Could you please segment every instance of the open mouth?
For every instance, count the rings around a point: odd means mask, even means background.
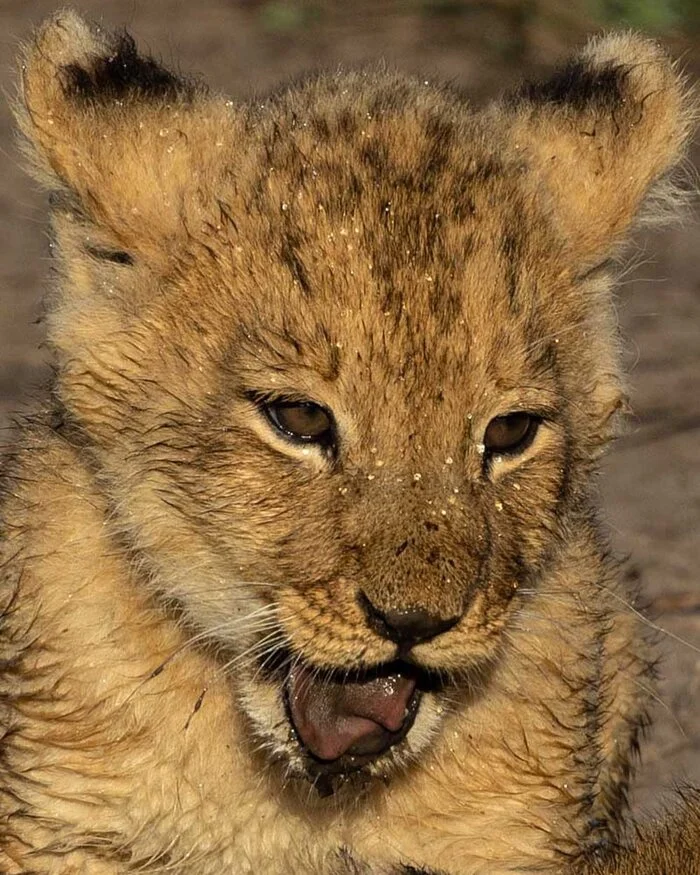
[[[310,773],[331,775],[356,771],[385,753],[404,739],[413,725],[428,680],[414,666],[402,661],[394,661],[363,672],[331,671],[319,669],[296,661],[289,670],[285,687],[285,694],[289,720],[309,759],[308,765]]]

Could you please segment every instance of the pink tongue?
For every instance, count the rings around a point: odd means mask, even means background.
[[[303,666],[297,666],[291,670],[288,683],[289,702],[293,723],[304,745],[319,759],[329,761],[337,759],[345,754],[368,755],[380,753],[392,743],[391,733],[396,733],[402,728],[410,701],[415,689],[415,681],[398,673],[364,682],[336,682]]]

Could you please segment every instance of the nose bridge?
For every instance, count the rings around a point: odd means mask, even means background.
[[[404,476],[388,493],[382,503],[380,517],[373,513],[372,528],[363,551],[364,569],[362,588],[373,605],[380,611],[423,611],[436,618],[452,618],[463,613],[466,597],[478,574],[478,563],[475,559],[473,522],[469,518],[463,495],[452,484],[455,479],[439,476],[434,478],[422,473],[417,479],[412,475]]]

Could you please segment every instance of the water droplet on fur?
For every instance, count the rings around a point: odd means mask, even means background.
[[[485,453],[485,446],[483,443],[479,443],[476,445],[476,449],[479,454],[482,455]]]
[[[348,491],[348,488],[346,487],[340,487],[339,489],[339,493],[342,495],[346,495]]]
[[[500,512],[503,511],[503,505],[501,501],[500,500],[496,500],[495,502],[495,506],[496,510]]]
[[[161,128],[159,131],[159,135],[160,137],[164,137],[168,135],[169,133],[169,129],[165,128]]]
[[[448,512],[447,511],[446,509],[442,509],[440,512],[443,517],[446,517]]]
[[[422,479],[422,475],[419,473],[414,473],[413,477],[414,481],[419,481]]]
[[[453,490],[454,494],[458,494],[459,493],[459,489],[458,487],[454,487]]]
[[[513,486],[514,490],[519,491],[521,490],[521,488],[520,484],[516,483],[514,483]]]
[[[454,461],[452,457],[451,456],[447,456],[445,459],[445,464],[450,465],[452,465]]]
[[[286,211],[290,208],[289,207],[288,203],[284,202],[282,202],[281,205],[281,209],[282,211]]]
[[[375,462],[375,466],[378,467],[383,467],[385,463],[385,461],[381,459],[376,459]]]
[[[369,481],[374,481],[372,480],[376,479],[376,475],[374,474],[369,474],[368,473],[367,478]]]

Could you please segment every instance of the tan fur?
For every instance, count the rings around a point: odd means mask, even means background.
[[[586,866],[582,871],[582,875],[694,875],[700,871],[700,795],[698,791],[686,790],[682,794],[677,810],[637,829],[630,846],[616,851]]]
[[[310,79],[259,104],[238,105],[174,76],[68,12],[43,25],[24,55],[18,116],[34,171],[54,194],[53,224],[60,261],[48,328],[57,368],[53,409],[27,429],[7,469],[3,499],[0,797],[0,859],[7,873],[323,873],[436,871],[453,873],[554,872],[617,840],[638,733],[645,720],[650,657],[597,523],[590,476],[624,405],[610,292],[610,263],[644,200],[672,197],[668,173],[682,158],[692,113],[682,81],[658,46],[629,34],[594,40],[567,69],[478,113],[450,90],[381,71]],[[424,696],[406,739],[357,772],[318,779],[287,718],[279,676],[266,665],[284,651],[318,670],[363,671],[396,658],[396,647],[365,621],[360,593],[381,611],[414,610],[460,620],[451,630],[413,647],[409,658],[443,680]],[[285,440],[262,414],[261,397],[312,399],[333,412],[338,434],[335,455]],[[492,418],[520,410],[542,417],[538,432],[522,453],[484,460],[483,435]]]

